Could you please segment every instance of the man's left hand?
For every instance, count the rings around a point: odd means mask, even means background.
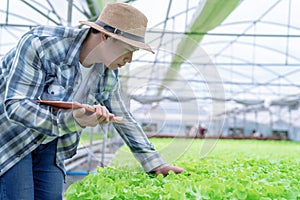
[[[178,174],[184,171],[184,170],[185,169],[174,166],[171,166],[166,164],[164,164],[160,166],[155,169],[156,176],[157,175],[162,174],[165,178],[169,173],[169,171],[173,171],[176,174]]]

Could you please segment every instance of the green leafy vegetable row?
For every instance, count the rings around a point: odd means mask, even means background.
[[[162,199],[172,199],[176,200],[185,199],[243,199],[256,200],[279,199],[283,200],[300,199],[300,144],[294,142],[280,141],[243,141],[221,140],[217,141],[214,149],[209,155],[203,158],[200,155],[201,149],[205,143],[205,140],[196,140],[190,145],[183,145],[186,149],[181,149],[185,153],[173,160],[173,164],[185,168],[187,172],[177,175],[172,173],[164,179],[162,176],[155,177],[144,173],[141,168],[136,165],[129,156],[128,150],[123,149],[115,159],[113,163],[114,167],[102,168],[98,168],[97,173],[89,175],[82,180],[72,184],[68,189],[65,195],[68,200],[79,199],[147,199],[151,200]],[[168,139],[156,139],[151,141],[162,151],[168,148],[174,144],[174,140]],[[179,140],[180,143],[189,143],[192,141],[184,140]],[[178,144],[173,148],[178,150]]]

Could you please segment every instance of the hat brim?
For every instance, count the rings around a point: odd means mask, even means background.
[[[87,21],[79,21],[79,23],[89,26],[93,28],[110,36],[116,39],[124,42],[128,44],[138,48],[143,49],[150,52],[154,54],[154,52],[151,47],[147,44],[142,42],[137,41],[124,37],[123,36],[112,33],[106,30],[102,27],[93,22]]]

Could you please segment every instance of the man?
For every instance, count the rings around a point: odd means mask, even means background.
[[[109,122],[114,115],[122,117],[126,123],[122,124],[114,123],[115,128],[146,171],[166,176],[170,170],[179,173],[184,169],[167,165],[148,140],[141,128],[126,108],[119,94],[118,69],[131,61],[133,52],[139,49],[143,49],[152,52],[151,48],[144,41],[147,19],[142,13],[128,4],[120,3],[108,3],[96,22],[80,22],[91,27],[80,30],[63,27],[36,27],[24,35],[20,40],[17,46],[4,56],[0,66],[0,93],[1,97],[0,102],[0,199],[61,199],[65,171],[63,161],[73,156],[76,152],[81,130],[85,127]],[[83,109],[66,110],[60,109],[54,109],[49,106],[38,103],[37,99],[61,101],[80,101],[86,103],[93,104],[96,113],[89,113]],[[90,70],[85,81],[81,71],[81,67]]]

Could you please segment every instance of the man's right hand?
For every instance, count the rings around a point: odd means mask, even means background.
[[[93,127],[97,125],[97,124],[101,124],[108,123],[111,117],[114,116],[113,114],[109,113],[105,106],[97,105],[95,105],[94,108],[95,108],[95,112],[94,113],[88,112],[83,108],[77,109],[73,111],[73,116],[76,121],[80,126],[84,127],[89,126]]]

